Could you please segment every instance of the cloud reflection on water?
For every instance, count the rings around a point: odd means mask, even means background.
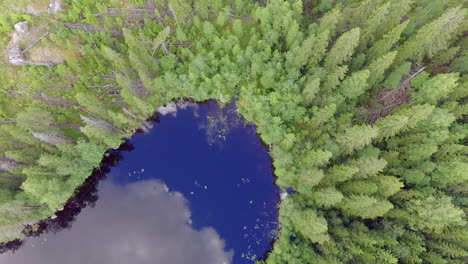
[[[99,198],[95,208],[85,208],[78,217],[71,230],[63,230],[55,234],[49,233],[36,238],[29,238],[25,245],[14,253],[8,252],[0,256],[0,264],[97,264],[192,264],[196,263],[211,264],[227,264],[232,262],[233,251],[225,251],[225,243],[214,229],[208,227],[196,231],[191,225],[191,215],[186,198],[179,192],[170,192],[162,182],[157,180],[146,180],[122,186],[109,182],[103,182],[100,187]]]

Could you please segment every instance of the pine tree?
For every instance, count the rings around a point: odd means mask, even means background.
[[[308,64],[307,65],[309,69],[313,69],[319,65],[319,64],[324,58],[327,52],[327,48],[329,44],[330,32],[331,31],[326,30],[325,31],[318,33],[313,50],[309,58]]]
[[[324,208],[329,208],[335,205],[340,202],[343,198],[343,194],[334,187],[326,187],[324,188],[320,188],[312,192],[311,199],[315,202],[317,206]]]
[[[322,87],[325,93],[330,94],[331,94],[334,88],[338,86],[345,77],[347,72],[348,72],[348,66],[346,65],[342,65],[344,66],[340,66],[336,67],[334,71],[329,73]]]
[[[407,62],[404,63],[397,67],[387,76],[383,85],[385,88],[389,88],[391,89],[396,88],[400,85],[402,78],[410,73],[411,69],[411,63]]]
[[[355,72],[350,76],[343,81],[340,86],[338,91],[344,96],[349,99],[354,99],[358,97],[363,94],[366,90],[368,86],[368,84],[367,80],[368,80],[370,75],[370,71],[366,69],[361,71]]]
[[[346,129],[345,132],[336,136],[336,140],[345,154],[350,154],[352,151],[361,149],[367,145],[371,143],[372,139],[378,136],[378,128],[367,125],[356,125]]]
[[[329,70],[332,70],[343,63],[347,62],[351,57],[353,53],[359,42],[360,30],[359,28],[354,28],[339,37],[334,45],[328,53],[327,57],[325,58],[324,67]]]
[[[407,59],[415,60],[415,61],[420,62],[426,58],[431,58],[440,51],[448,48],[451,41],[456,35],[460,33],[460,30],[463,26],[465,20],[466,10],[459,7],[453,7],[455,8],[448,9],[442,16],[418,30],[416,34],[412,38],[407,41],[398,49],[399,53],[396,62],[401,63]]]
[[[327,223],[326,219],[322,216],[317,215],[317,213],[310,209],[301,212],[296,215],[293,219],[294,226],[296,230],[302,234],[312,242],[322,244],[326,242],[330,239],[327,233],[328,229]]]
[[[332,118],[335,113],[337,109],[337,105],[332,103],[332,104],[324,106],[323,108],[314,107],[311,112],[313,112],[313,116],[310,121],[311,126],[315,128],[321,126],[326,123]]]
[[[371,195],[377,192],[378,190],[378,186],[374,183],[372,181],[364,180],[352,180],[344,183],[339,186],[340,191],[342,192],[346,195],[356,194]]]
[[[332,167],[326,171],[325,177],[321,184],[328,185],[334,185],[338,183],[346,181],[351,178],[357,173],[359,172],[359,167],[354,166],[350,165],[341,164],[337,164]]]
[[[305,83],[304,88],[302,92],[304,103],[306,105],[311,105],[317,93],[319,92],[320,88],[320,79],[316,78],[316,79],[309,80]]]
[[[423,84],[417,91],[412,94],[412,97],[417,101],[421,103],[427,103],[436,104],[438,100],[447,97],[454,89],[458,85],[457,82],[459,78],[457,73],[453,73],[449,74],[440,74],[436,76],[431,78],[423,83]]]
[[[386,198],[391,196],[398,192],[402,187],[403,189],[404,185],[400,180],[399,178],[393,176],[387,175],[382,175],[380,174],[370,179],[372,181],[378,186],[378,192],[375,194],[383,198]]]
[[[377,82],[382,80],[383,78],[384,73],[392,64],[397,54],[397,52],[396,51],[392,51],[371,62],[367,68],[370,72],[370,74],[368,80],[370,87],[374,86]]]
[[[430,176],[434,185],[440,187],[445,188],[447,187],[465,183],[468,181],[468,164],[459,160],[454,159],[449,161],[443,162],[438,162],[436,168]]]
[[[386,160],[382,158],[372,157],[363,157],[356,159],[349,162],[350,165],[359,168],[359,171],[353,176],[356,178],[368,178],[377,174],[378,173],[383,171],[387,164]]]
[[[369,49],[367,53],[368,61],[372,61],[388,53],[395,43],[397,43],[400,39],[401,34],[405,29],[410,21],[408,20],[403,23],[398,25],[389,32],[383,36],[383,38],[378,41]]]
[[[35,132],[46,132],[51,130],[50,124],[51,126],[55,120],[50,112],[42,108],[35,106],[31,106],[16,115],[16,125],[21,128],[28,131]]]
[[[374,124],[379,130],[379,136],[376,138],[379,140],[386,138],[392,137],[399,133],[407,130],[417,125],[421,121],[425,119],[433,112],[434,106],[425,104],[426,105],[417,105],[404,109],[405,108],[400,109],[395,113],[391,115],[381,118]]]
[[[367,48],[367,44],[373,40],[373,37],[378,29],[382,23],[387,23],[386,18],[390,12],[391,2],[387,2],[382,5],[378,7],[374,10],[372,14],[364,23],[362,27],[362,32],[361,32],[359,48],[360,50],[364,50]]]
[[[366,219],[373,219],[382,216],[386,213],[394,206],[389,202],[385,200],[380,200],[376,198],[364,195],[352,195],[343,199],[338,206],[345,213],[352,216],[360,217]]]
[[[334,9],[329,12],[328,12],[321,18],[320,23],[318,28],[318,32],[324,32],[328,30],[329,32],[329,37],[332,38],[335,36],[338,23],[340,22],[342,18],[341,7],[340,5],[337,5]]]
[[[452,204],[451,198],[445,195],[440,194],[436,195],[432,195],[419,199],[414,198],[405,203],[404,209],[395,210],[391,215],[396,218],[407,222],[411,228],[416,231],[421,231],[438,234],[441,234],[446,227],[450,226],[454,227],[461,226],[465,224],[463,211]]]
[[[432,240],[427,242],[428,247],[439,253],[441,255],[450,258],[454,258],[467,257],[468,255],[468,250],[457,245],[445,241],[437,240]]]

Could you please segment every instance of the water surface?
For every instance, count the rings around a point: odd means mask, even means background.
[[[99,198],[94,206],[83,209],[69,229],[49,233],[33,238],[28,238],[24,246],[14,253],[8,252],[0,255],[0,264],[46,263],[133,264],[159,263],[178,264],[197,264],[252,263],[270,249],[270,245],[277,232],[277,215],[278,191],[274,185],[270,158],[256,134],[254,127],[244,125],[242,119],[237,116],[233,106],[222,110],[213,102],[188,106],[175,113],[161,116],[149,134],[137,134],[128,142],[134,146],[134,151],[122,153],[123,159],[111,170],[106,179],[99,186]]]

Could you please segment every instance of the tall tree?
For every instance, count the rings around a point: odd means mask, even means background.
[[[354,28],[339,37],[336,42],[328,53],[327,57],[325,58],[324,65],[326,69],[333,70],[337,66],[341,65],[342,63],[346,62],[350,59],[356,48],[359,43],[360,32],[360,28]]]

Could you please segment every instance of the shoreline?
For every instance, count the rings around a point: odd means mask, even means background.
[[[100,182],[104,180],[112,167],[118,164],[122,158],[121,151],[131,152],[134,148],[130,142],[131,137],[137,134],[144,134],[146,131],[144,127],[146,122],[160,122],[160,116],[165,114],[160,113],[156,110],[154,114],[142,122],[142,126],[133,130],[132,136],[123,138],[124,141],[117,149],[109,149],[103,154],[103,158],[99,166],[93,169],[91,174],[76,190],[74,194],[65,204],[62,210],[56,212],[51,216],[45,219],[39,221],[31,225],[25,225],[22,233],[24,238],[14,240],[4,243],[0,243],[0,254],[8,252],[14,252],[22,247],[27,238],[32,237],[37,237],[50,231],[55,232],[71,227],[75,221],[75,218],[80,214],[81,210],[95,203],[98,199],[98,187]],[[272,170],[272,175],[273,184],[277,187],[278,202],[276,209],[278,228],[276,236],[270,243],[270,249],[262,254],[256,261],[265,260],[270,252],[272,251],[281,231],[281,224],[279,221],[279,212],[282,200],[280,196],[282,189],[276,185],[277,176],[274,172],[275,170],[272,157],[268,154],[271,160],[269,165]],[[219,106],[221,110],[227,107],[234,106],[237,110],[236,99],[222,103],[215,99],[210,99],[198,102],[190,98],[180,98],[182,99],[173,100],[164,105],[173,104],[177,105],[177,112],[179,109],[179,104],[189,103],[200,104],[207,104],[213,101]],[[271,148],[261,138],[259,133],[257,132],[256,125],[252,123],[248,123],[240,113],[235,113],[242,119],[245,126],[254,126],[255,134],[259,139],[262,146],[269,152]]]

